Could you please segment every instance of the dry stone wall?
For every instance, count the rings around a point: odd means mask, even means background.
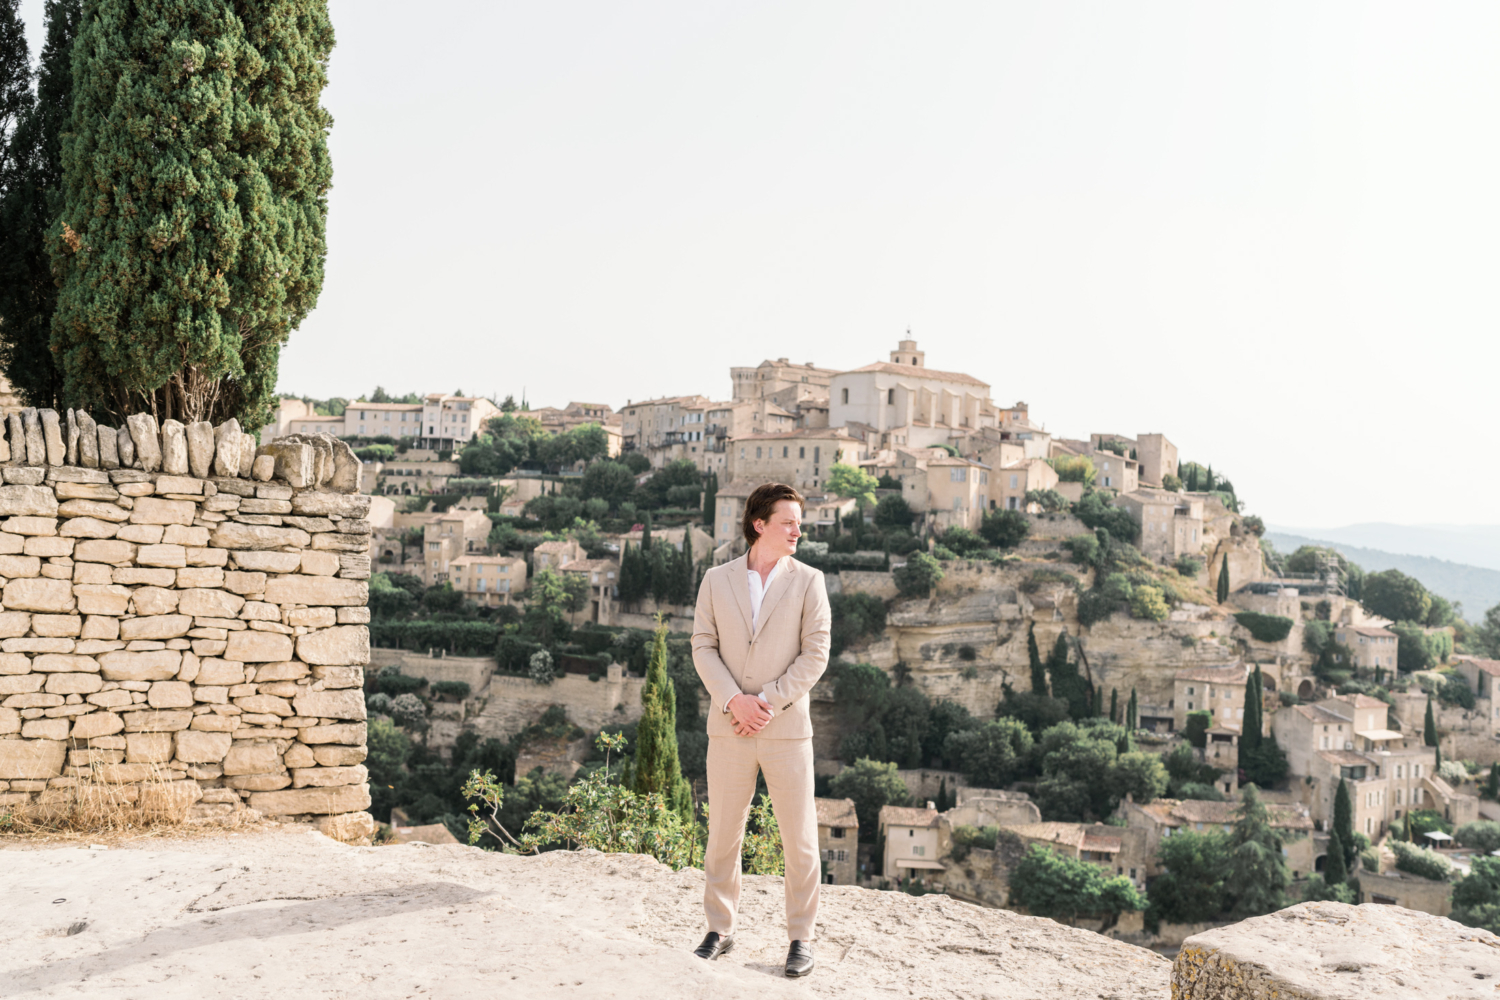
[[[131,416],[124,431],[97,426],[84,413],[27,410],[10,416],[0,443],[0,769],[0,813],[47,814],[76,805],[84,789],[107,792],[121,809],[167,804],[205,818],[251,808],[264,815],[319,817],[325,830],[346,838],[369,832],[363,667],[368,662],[369,497],[358,493],[360,464],[347,445],[329,436],[286,438],[260,447],[231,420],[218,427]]]

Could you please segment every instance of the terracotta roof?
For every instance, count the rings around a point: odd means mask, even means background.
[[[1463,657],[1459,661],[1469,663],[1476,667],[1481,672],[1495,676],[1500,676],[1500,660],[1495,660],[1472,657]]]
[[[1011,830],[1019,836],[1034,840],[1071,846],[1077,848],[1082,844],[1085,834],[1083,824],[1063,822],[1042,822],[1027,824],[1008,825],[1006,829]]]
[[[1328,751],[1318,751],[1319,756],[1330,763],[1340,766],[1373,766],[1367,758],[1356,752],[1340,750],[1330,750]]]
[[[1327,722],[1349,722],[1350,720],[1317,705],[1300,704],[1292,707],[1292,710],[1316,723]]]
[[[1083,830],[1082,849],[1090,851],[1110,853],[1119,853],[1123,847],[1123,842],[1121,837],[1104,833],[1093,829]]]
[[[570,541],[553,541],[539,544],[535,547],[534,552],[539,552],[545,554],[560,554],[564,552],[570,551],[576,546],[576,542]]]
[[[1151,803],[1137,807],[1165,825],[1176,828],[1186,823],[1204,823],[1210,825],[1232,825],[1236,820],[1235,811],[1240,807],[1237,801],[1215,802],[1204,800],[1183,800],[1157,799]],[[1293,804],[1266,803],[1271,826],[1280,829],[1311,829],[1313,824],[1310,816]]]
[[[940,381],[950,381],[990,388],[989,384],[967,374],[942,371],[914,365],[902,365],[889,362],[877,362],[837,374],[849,374],[859,372],[878,372],[912,376],[920,378],[928,378]]]
[[[618,565],[615,561],[607,559],[580,559],[571,561],[560,567],[564,572],[588,572],[596,570],[618,570]]]
[[[1357,626],[1340,626],[1338,631],[1350,631],[1360,635],[1371,637],[1382,637],[1397,638],[1396,634],[1384,628],[1379,627]]]
[[[1375,697],[1359,693],[1349,695],[1340,695],[1338,700],[1351,701],[1355,708],[1363,708],[1386,707],[1386,703],[1380,699]]]
[[[835,827],[857,827],[858,821],[853,799],[839,799],[815,798],[817,825]]]
[[[934,809],[895,806],[887,805],[882,807],[879,816],[879,824],[883,827],[892,825],[922,828],[936,827],[939,813]]]
[[[1193,667],[1177,671],[1174,676],[1176,680],[1187,680],[1226,685],[1244,684],[1248,678],[1247,668],[1241,663],[1216,667]]]

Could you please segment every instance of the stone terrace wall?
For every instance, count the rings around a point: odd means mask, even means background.
[[[95,426],[85,415],[68,412],[66,424],[48,410],[13,414],[0,446],[0,722],[0,811],[25,815],[65,809],[87,789],[104,789],[121,808],[169,804],[204,819],[249,808],[265,815],[321,818],[325,831],[350,839],[369,832],[363,666],[368,660],[369,497],[358,494],[360,464],[347,445],[329,436],[287,438],[259,447],[231,421],[219,427],[131,417],[126,433]]]

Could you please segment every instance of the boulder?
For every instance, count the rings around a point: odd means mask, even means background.
[[[1172,997],[1224,1000],[1393,1000],[1416,997],[1468,998],[1493,997],[1500,974],[1500,939],[1488,931],[1466,927],[1445,918],[1389,905],[1352,905],[1333,902],[1304,903],[1187,938],[1173,965],[1171,983]]]
[[[128,416],[126,422],[140,468],[148,473],[160,471],[163,463],[162,434],[153,415],[141,413]]]
[[[211,732],[204,732],[196,730],[186,730],[176,733],[176,759],[186,763],[217,763],[224,760],[232,745],[232,738],[229,733]]]
[[[205,478],[211,473],[216,452],[215,433],[212,423],[206,421],[195,421],[186,427],[186,444],[189,470],[194,477]]]
[[[320,629],[302,636],[297,641],[297,655],[305,663],[316,665],[362,665],[369,662],[370,652],[370,639],[368,627],[361,625],[347,625]],[[309,713],[323,715],[328,713]]]
[[[361,486],[362,463],[348,443],[336,438],[333,444],[333,473],[328,482],[329,488],[343,494],[359,493]]]
[[[52,466],[61,466],[67,464],[66,446],[58,413],[51,408],[38,410],[44,435],[46,464]]]
[[[121,469],[130,469],[136,466],[136,450],[132,431],[128,425],[116,430],[116,441]]]
[[[28,407],[22,413],[25,430],[26,452],[26,464],[33,466],[45,466],[47,462],[46,442],[41,418],[37,409]]]
[[[253,460],[250,477],[257,481],[266,482],[274,478],[275,468],[275,458],[269,455],[256,455]]]
[[[118,432],[112,428],[102,426],[97,428],[96,439],[96,446],[100,468],[107,470],[120,468],[119,441]]]
[[[223,477],[238,477],[241,455],[241,429],[237,418],[231,417],[215,430],[214,474]]]
[[[69,613],[75,610],[75,601],[70,581],[39,577],[23,579],[12,579],[5,586],[0,600],[7,610],[52,613]]]
[[[66,744],[59,740],[0,740],[0,779],[15,780],[36,780],[49,779],[60,775],[66,756]]]
[[[346,720],[366,720],[366,710],[363,692],[355,689],[312,691],[294,698],[292,704],[298,716],[305,717]]]
[[[356,812],[368,809],[371,799],[366,785],[343,785],[329,788],[309,788],[251,794],[249,802],[250,808],[258,810],[267,815],[296,815],[311,814],[324,815]]]
[[[169,418],[161,424],[162,471],[170,475],[186,475],[190,472],[185,426],[179,421]]]
[[[101,466],[100,458],[98,428],[97,423],[84,411],[76,411],[75,416],[78,427],[77,464],[84,468],[97,468]]]
[[[284,480],[292,486],[299,489],[310,487],[316,484],[316,466],[317,452],[311,445],[283,439],[259,446],[258,457],[269,456],[274,460],[274,476]]]
[[[43,486],[19,485],[0,486],[0,516],[24,516],[57,517],[59,508],[54,491]]]
[[[244,663],[285,661],[291,659],[293,652],[293,637],[273,632],[247,630],[230,633],[224,659]]]

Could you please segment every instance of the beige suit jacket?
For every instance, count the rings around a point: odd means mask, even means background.
[[[747,558],[742,556],[705,573],[696,606],[692,644],[695,668],[712,699],[706,730],[710,736],[734,736],[732,717],[723,711],[730,700],[741,692],[761,696],[773,707],[773,719],[757,734],[760,738],[795,739],[812,737],[808,693],[827,669],[831,636],[831,615],[823,573],[788,557],[763,599],[757,628],[752,633]]]

